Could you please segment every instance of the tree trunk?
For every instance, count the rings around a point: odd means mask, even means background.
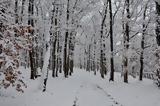
[[[146,17],[147,4],[146,4],[143,15],[143,22],[144,20],[142,27],[143,28],[142,32],[143,30],[141,44],[141,48],[140,61],[140,69],[139,80],[142,81],[143,77],[144,63],[144,48],[145,36],[146,28],[147,28],[145,23]]]
[[[156,28],[155,32],[156,30],[156,36],[157,34],[156,38],[158,46],[159,46],[160,46],[160,3],[159,5],[157,1],[156,3],[156,11],[157,15],[156,22]],[[157,67],[155,74],[156,72],[156,81],[155,81],[158,87],[160,87],[160,62],[159,64],[160,56],[160,48],[158,47],[158,49],[156,51],[156,56],[157,60],[156,58],[157,62],[158,63],[156,63],[158,67],[158,69]]]
[[[74,10],[75,9],[73,6],[72,13],[72,20],[71,25],[72,27],[70,35],[69,44],[69,70],[70,70],[69,74],[71,75],[73,73],[74,61],[74,52],[75,45],[74,41],[75,43],[75,38],[76,34],[75,29],[76,25],[75,27],[76,22],[75,24]]]
[[[128,52],[127,54],[129,47],[129,37],[130,29],[129,25],[130,17],[130,12],[129,7],[130,9],[130,4],[129,0],[126,0],[126,7],[127,17],[127,21],[125,25],[126,29],[125,28],[124,42],[124,50],[125,54],[124,57],[124,82],[127,83],[128,83],[128,55],[127,57]]]
[[[94,57],[93,62],[93,67],[94,75],[96,75],[96,63],[97,65],[96,60],[96,42],[95,33],[94,36],[94,55],[93,59]]]
[[[27,0],[22,0],[22,4],[21,13],[21,19],[20,20],[22,25],[23,21],[24,9],[25,9],[24,7],[25,5],[25,1]]]
[[[53,44],[52,57],[52,77],[53,77],[57,76],[55,75],[56,61],[56,47],[57,39],[57,35],[55,34],[54,33],[55,37]]]
[[[43,66],[42,70],[43,82],[44,80],[43,85],[43,92],[47,91],[46,90],[46,88],[48,77],[49,69],[48,68],[49,64],[50,52],[50,46],[49,41],[46,41],[46,49],[45,53]],[[48,36],[48,35],[47,34],[47,36]],[[49,38],[50,38],[50,37],[49,36]]]
[[[18,24],[18,0],[15,0],[15,23]]]
[[[30,52],[29,50],[30,64],[31,70],[31,74],[30,78],[33,79],[35,79],[36,73],[35,63],[34,54],[33,41],[33,39],[31,39],[32,41],[32,46]],[[28,14],[28,25],[31,25],[31,27],[34,27],[34,22],[33,18],[34,12],[34,0],[29,0]],[[34,35],[34,31],[31,31],[29,32],[31,37]]]
[[[104,53],[105,47],[105,43],[104,32],[104,28],[105,22],[107,15],[107,10],[108,6],[107,8],[107,2],[106,4],[104,16],[102,19],[101,27],[100,36],[101,34],[100,39],[100,73],[102,78],[104,78],[104,75],[107,74],[106,60],[105,51]]]
[[[109,80],[112,81],[114,81],[114,63],[113,50],[113,21],[112,8],[112,4],[111,0],[108,0],[109,2],[110,18],[110,42],[111,56],[110,60],[111,64],[110,62],[111,67],[110,78]]]
[[[90,43],[88,47],[87,58],[87,65],[86,70],[90,72],[91,70],[91,64],[90,66],[91,62],[91,52],[90,54],[91,50],[89,49],[91,49],[91,45]]]
[[[64,75],[67,79],[68,75],[68,70],[69,72],[68,68],[69,69],[67,65],[69,65],[68,62],[68,58],[69,60],[67,53],[68,55],[67,51],[68,47],[67,49],[68,41],[69,33],[69,29],[67,28],[66,31],[65,36],[64,49],[64,57],[63,55],[64,59],[63,66]],[[69,14],[70,14],[69,10],[69,6],[70,0],[67,0],[67,16],[66,23],[67,27],[68,27],[69,21],[68,23],[69,19]]]
[[[160,3],[159,5],[157,1],[156,3],[156,15],[157,13],[156,24],[157,24],[156,27],[156,34],[157,36],[156,37],[158,46],[160,46]]]

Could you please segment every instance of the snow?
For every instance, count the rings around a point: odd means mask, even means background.
[[[121,41],[118,41],[116,44],[117,46],[120,45],[121,45]]]
[[[49,17],[49,13],[47,11],[46,16],[47,17]]]
[[[49,76],[46,92],[43,92],[38,89],[39,83],[40,78],[34,81],[29,79],[29,71],[26,71],[28,76],[25,77],[25,80],[27,80],[28,87],[22,95],[22,93],[18,93],[14,91],[8,90],[1,90],[0,93],[0,106],[160,106],[160,90],[155,86],[151,80],[145,79],[141,82],[136,79],[134,79],[130,77],[129,80],[129,84],[123,83],[122,79],[119,73],[115,73],[115,82],[109,82],[107,77],[103,79],[98,75],[94,76],[92,72],[90,73],[83,70],[77,69],[73,69],[75,70],[74,75],[66,79],[61,75],[57,78],[51,78],[51,76]]]

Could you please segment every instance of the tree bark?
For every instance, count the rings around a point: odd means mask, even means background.
[[[22,24],[23,22],[24,9],[25,1],[27,0],[22,0],[22,4],[21,13],[21,19],[20,20]]]
[[[111,0],[108,0],[109,2],[110,18],[110,43],[111,55],[110,60],[111,64],[110,62],[111,70],[110,75],[110,79],[108,80],[113,81],[114,81],[114,62],[113,49],[113,20],[112,9],[112,5]]]
[[[48,67],[49,65],[50,51],[50,46],[49,41],[46,41],[46,45],[45,43],[46,48],[45,53],[43,66],[42,70],[43,84],[43,92],[47,91],[46,90],[46,88],[48,77],[49,71]],[[47,34],[46,37],[48,36]],[[49,34],[49,36],[50,36],[50,35]],[[49,38],[50,40],[50,37]]]
[[[124,53],[125,51],[124,60],[124,82],[127,83],[128,83],[128,57],[127,54],[128,56],[129,42],[129,37],[130,29],[129,25],[130,17],[130,8],[129,10],[130,6],[130,1],[128,0],[126,0],[126,7],[127,17],[127,21],[125,25],[125,29],[124,42]]]
[[[160,46],[160,3],[159,5],[157,1],[156,3],[156,15],[157,13],[156,24],[157,24],[156,27],[156,34],[157,36],[156,37],[158,46]]]
[[[33,41],[33,39],[31,39],[32,41],[32,46],[30,52],[29,50],[30,64],[31,70],[31,74],[30,78],[33,79],[35,79],[36,73],[35,63],[34,54]],[[28,25],[31,25],[31,27],[34,27],[34,21],[33,17],[34,13],[34,0],[29,0],[28,14]],[[34,31],[31,31],[29,32],[31,37],[32,36],[34,35]]]
[[[68,47],[67,49],[68,41],[69,33],[69,29],[67,28],[66,31],[65,36],[64,49],[64,57],[63,55],[64,59],[63,66],[64,75],[67,79],[69,73],[67,72],[69,71],[68,68],[69,70],[68,66],[69,68],[68,64],[69,66],[68,62],[68,58],[69,60],[67,53],[68,55],[67,51]],[[67,27],[68,27],[69,21],[68,23],[69,19],[69,14],[70,14],[69,10],[69,6],[70,0],[67,0],[67,14],[66,23]]]
[[[143,77],[144,63],[144,45],[145,39],[146,25],[145,23],[146,17],[147,4],[146,4],[143,14],[143,22],[144,20],[142,27],[143,28],[142,32],[143,30],[141,44],[141,48],[140,61],[140,69],[139,80],[142,81]]]
[[[157,36],[156,37],[157,43],[159,47],[160,45],[160,3],[159,5],[157,1],[156,3],[156,12],[157,16],[156,21],[156,30],[155,31]],[[160,66],[159,62],[160,56],[160,48],[158,47],[156,51],[156,59],[157,57],[156,61],[158,61],[156,63],[158,68],[157,68],[155,72],[156,74],[156,81],[155,81],[159,88],[160,86]]]
[[[104,28],[105,22],[107,15],[107,10],[108,6],[106,2],[106,4],[104,16],[102,19],[101,27],[100,36],[101,34],[100,39],[100,73],[102,78],[104,78],[104,75],[107,74],[106,60],[105,53],[104,51],[105,47],[106,46],[104,40],[105,42],[104,35]]]
[[[52,57],[52,77],[55,77],[56,76],[55,72],[56,64],[56,47],[57,39],[57,35],[55,34],[54,33],[55,37],[53,44]]]
[[[15,23],[18,24],[18,0],[15,0]]]

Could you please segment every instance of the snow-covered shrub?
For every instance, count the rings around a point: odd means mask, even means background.
[[[5,88],[5,89],[9,87],[15,87],[17,91],[23,92],[23,87],[26,87],[25,83],[23,81],[23,77],[21,75],[21,70],[19,70],[20,62],[20,54],[21,50],[26,49],[30,50],[28,49],[29,45],[27,45],[29,41],[28,39],[27,30],[28,27],[18,26],[13,26],[1,25],[0,34],[1,38],[0,36],[0,88]]]
[[[19,70],[20,65],[21,61],[21,54],[22,50],[29,50],[30,43],[29,40],[28,32],[31,28],[30,26],[26,26],[18,24],[15,24],[15,20],[14,9],[11,8],[14,7],[13,0],[0,0],[0,89],[3,88],[8,89],[6,88],[12,87],[14,88],[18,91],[23,92],[23,87],[26,87],[25,83],[24,83],[21,70]]]

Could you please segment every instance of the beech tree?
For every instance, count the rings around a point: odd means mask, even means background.
[[[0,21],[1,19],[0,26],[0,71],[1,69],[0,74],[1,78],[0,79],[0,88],[2,87],[6,89],[6,88],[10,87],[14,87],[17,91],[22,92],[24,87],[27,87],[23,80],[22,73],[20,69],[19,68],[21,64],[20,56],[20,51],[23,50],[28,49],[27,43],[28,41],[28,37],[27,33],[28,29],[27,26],[14,25],[18,23],[17,14],[17,9],[18,5],[17,1],[15,1],[15,5],[12,5],[13,2],[11,1],[1,1],[0,4]],[[16,11],[12,11],[11,12],[10,7],[14,7]],[[10,13],[16,14],[13,16]],[[11,17],[8,17],[9,16]]]

